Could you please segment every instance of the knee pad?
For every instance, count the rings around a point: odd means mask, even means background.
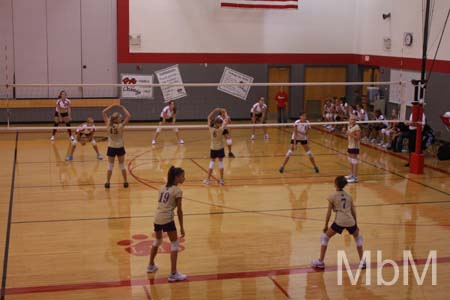
[[[59,123],[60,122],[54,122],[54,127],[58,127]]]
[[[351,164],[353,165],[357,165],[358,163],[358,159],[352,158],[351,159]]]
[[[108,163],[108,171],[113,171],[114,166],[114,162],[112,163]]]
[[[224,164],[223,161],[219,161],[218,163],[219,169],[223,169],[224,168]]]
[[[360,233],[358,236],[358,237],[355,238],[356,245],[359,247],[361,247],[363,244],[363,237]]]
[[[176,252],[179,251],[179,243],[177,239],[176,241],[172,241],[171,244],[171,250],[172,252]]]
[[[95,138],[92,138],[91,142],[92,146],[96,146],[97,144]]]
[[[214,169],[214,161],[210,161],[209,165],[209,169]]]
[[[71,141],[72,146],[76,146],[78,142],[76,138]]]
[[[180,131],[178,130],[180,129],[176,128],[173,130],[178,133]]]
[[[161,239],[155,239],[153,242],[152,246],[155,247],[159,247],[162,243],[163,240]]]
[[[119,166],[121,170],[125,170],[125,164],[123,163],[119,163]]]
[[[322,246],[326,246],[328,245],[329,237],[326,235],[328,234],[322,233],[321,237],[320,241],[321,239],[321,244]]]
[[[70,127],[72,125],[70,124],[72,123],[68,122],[64,124],[67,126],[65,127]]]
[[[387,130],[383,128],[382,130],[381,128],[381,132],[383,135],[386,134]]]
[[[306,152],[306,155],[311,158],[313,157],[311,150],[310,150]]]
[[[232,145],[232,139],[230,138],[228,139],[226,139],[227,145],[230,146]]]
[[[156,130],[157,133],[160,133],[161,132],[161,128],[159,126]]]
[[[288,157],[292,155],[293,151],[290,149],[289,149],[286,154],[287,157],[288,155]]]

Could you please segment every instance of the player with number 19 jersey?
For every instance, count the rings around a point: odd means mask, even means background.
[[[159,191],[158,206],[155,217],[154,223],[159,225],[163,225],[174,221],[174,210],[177,206],[176,200],[182,197],[182,190],[174,185],[170,187],[163,186]]]

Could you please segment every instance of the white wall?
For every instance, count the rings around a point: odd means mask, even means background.
[[[0,82],[12,83],[14,74],[15,83],[19,84],[78,83],[109,83],[117,81],[117,16],[117,7],[116,0],[0,0]],[[62,88],[58,87],[54,88],[43,87],[35,88],[23,87],[16,89],[16,98],[40,98],[55,97]],[[82,89],[77,88],[64,88],[68,93],[70,97],[117,97],[117,91],[113,88]],[[0,92],[0,97],[6,98],[6,92],[4,88]]]
[[[130,0],[130,34],[142,34],[142,43],[140,48],[132,47],[130,52],[138,52],[225,53],[353,53],[354,19],[356,9],[355,2],[360,0],[322,0],[318,1],[300,0],[300,10],[259,10],[220,8],[220,0],[195,0],[183,1],[169,0],[165,1],[157,0]]]
[[[220,0],[161,1],[157,0],[130,0],[130,34],[142,34],[142,47],[131,47],[131,52],[139,52],[223,53],[349,53],[421,58],[423,29],[422,20],[422,0],[300,0],[300,10],[280,11],[276,10],[220,9]],[[434,13],[430,36],[430,56],[434,55],[437,44],[437,38],[442,29],[446,14],[450,5],[450,0],[434,0]],[[450,60],[450,23],[439,52],[438,59]],[[411,32],[415,35],[413,47],[403,47],[403,37],[405,32]],[[383,49],[383,40],[384,36],[392,38],[392,47],[389,52]],[[393,15],[390,20],[382,20],[382,14],[389,12]]]
[[[356,53],[389,56],[422,58],[423,26],[422,17],[425,11],[425,7],[422,0],[359,0],[355,3],[357,4],[355,23],[357,30],[355,39],[356,43]],[[429,42],[429,58],[433,58],[438,42],[438,38],[441,33],[447,12],[450,7],[450,0],[434,0],[434,7]],[[450,23],[449,21],[437,58],[443,60],[450,60]],[[407,47],[403,45],[404,32],[412,32],[414,35],[414,41],[412,47]],[[383,37],[391,37],[392,43],[392,47],[390,51],[384,50],[383,45]],[[391,12],[391,18],[384,21],[381,14]]]

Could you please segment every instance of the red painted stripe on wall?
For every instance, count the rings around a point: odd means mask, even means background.
[[[227,3],[221,3],[221,7],[225,7],[242,8],[252,8],[271,9],[296,9],[299,7],[296,5],[265,5],[247,4]]]

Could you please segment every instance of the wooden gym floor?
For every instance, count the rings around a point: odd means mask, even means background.
[[[90,146],[78,147],[73,162],[67,163],[64,159],[69,143],[65,132],[58,133],[56,142],[52,144],[47,133],[19,133],[17,143],[15,133],[0,134],[1,163],[0,184],[0,253],[6,254],[0,261],[1,271],[7,262],[3,280],[6,285],[6,299],[305,299],[447,299],[450,286],[450,164],[427,157],[424,175],[409,175],[404,155],[394,155],[366,146],[362,147],[360,170],[360,183],[348,186],[347,191],[354,196],[365,249],[372,251],[371,285],[365,285],[365,270],[357,285],[353,287],[345,273],[342,287],[337,284],[337,250],[345,250],[352,265],[358,262],[354,241],[347,233],[330,240],[324,273],[309,268],[310,261],[318,257],[321,233],[327,206],[326,196],[333,192],[334,176],[348,174],[345,139],[313,129],[310,143],[321,173],[315,175],[304,152],[299,148],[281,175],[278,170],[288,146],[290,133],[280,129],[270,129],[271,138],[267,143],[263,141],[261,132],[257,132],[257,140],[252,144],[249,130],[232,129],[235,159],[225,159],[225,186],[221,187],[215,182],[208,188],[201,184],[208,166],[209,138],[206,130],[181,130],[186,145],[176,145],[173,132],[163,132],[159,144],[151,148],[151,132],[126,132],[127,165],[130,172],[130,187],[124,190],[116,163],[111,189],[104,190],[106,161],[97,161]],[[156,258],[161,270],[149,275],[145,273],[152,236],[152,226],[158,188],[163,184],[168,169],[171,165],[182,166],[186,172],[186,181],[183,187],[186,236],[179,257],[179,270],[189,276],[187,282],[168,284],[167,277],[170,267],[167,243],[162,246],[162,253]],[[402,268],[398,282],[392,286],[377,286],[376,250],[382,250],[383,258],[401,263],[403,250],[411,250],[421,273],[430,250],[437,250],[437,286],[431,286],[431,269],[427,274],[423,286],[419,286],[410,272],[408,286],[404,286]],[[382,272],[386,281],[393,277],[393,268],[385,267]],[[105,154],[106,142],[99,142],[100,150]],[[4,243],[9,228],[10,240]]]

